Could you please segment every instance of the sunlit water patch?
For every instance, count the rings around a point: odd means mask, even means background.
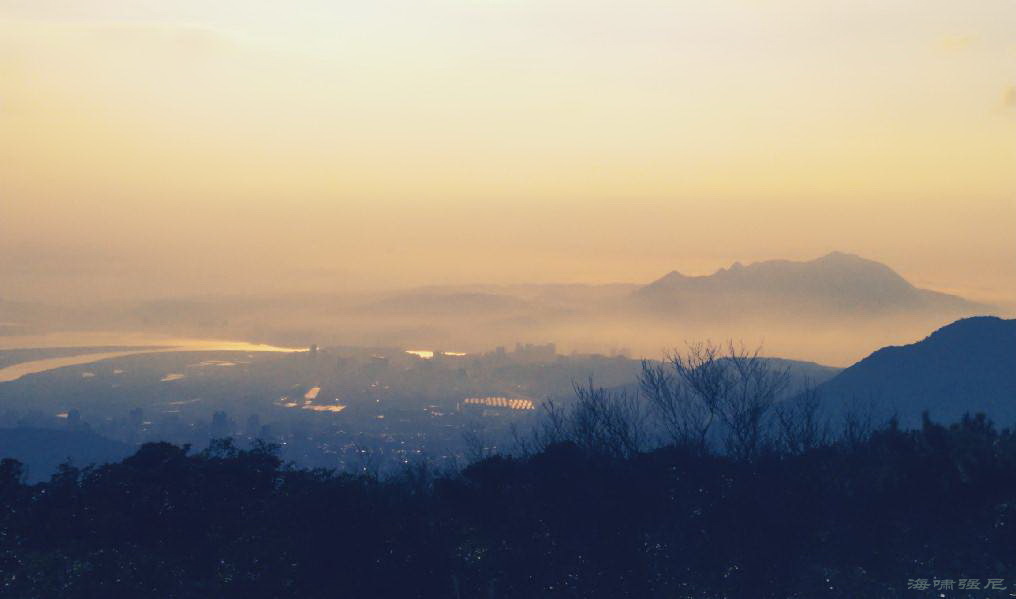
[[[118,347],[133,348],[128,350],[79,354],[68,356],[27,361],[0,368],[0,383],[14,381],[26,376],[65,367],[88,364],[105,360],[140,354],[186,351],[220,351],[293,353],[307,350],[301,349],[235,341],[170,338],[125,334],[99,333],[56,333],[44,335],[0,337],[0,349],[36,349],[70,347],[78,348],[93,347]],[[236,364],[224,361],[213,361],[219,366]],[[124,371],[114,371],[115,375]]]
[[[432,359],[437,355],[449,357],[464,357],[468,355],[466,352],[454,352],[448,351],[436,352],[432,350],[405,350],[405,353],[427,360]]]

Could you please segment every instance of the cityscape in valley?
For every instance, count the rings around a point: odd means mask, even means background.
[[[316,567],[315,549],[333,546],[337,537],[358,539],[358,551],[339,550],[332,567],[357,575],[338,584],[349,593],[455,598],[460,584],[488,590],[492,596],[549,596],[565,572],[578,597],[685,588],[694,597],[738,596],[755,581],[796,565],[852,563],[853,572],[769,580],[764,597],[849,596],[871,584],[891,592],[922,587],[924,570],[941,552],[977,565],[1011,541],[1007,532],[972,540],[962,524],[946,525],[930,539],[896,534],[889,522],[916,530],[964,508],[981,531],[1016,487],[1010,428],[997,431],[992,423],[1016,423],[1016,320],[981,313],[1001,309],[914,287],[883,265],[836,252],[808,263],[776,262],[737,266],[694,281],[676,274],[618,293],[586,315],[613,306],[612,317],[680,329],[679,322],[722,323],[734,313],[785,323],[782,306],[795,306],[802,325],[819,337],[846,321],[865,331],[875,323],[947,321],[918,340],[876,349],[847,367],[777,357],[739,341],[687,341],[650,358],[625,347],[598,352],[563,351],[556,342],[502,344],[484,352],[343,345],[271,346],[294,338],[282,328],[252,342],[196,339],[219,302],[162,304],[157,320],[143,303],[118,317],[127,322],[144,313],[146,331],[57,330],[46,317],[63,309],[53,304],[15,304],[19,321],[8,317],[0,357],[0,489],[3,531],[60,560],[79,559],[70,539],[85,538],[85,551],[111,551],[111,557],[86,557],[92,568],[146,568],[169,561],[189,574],[183,579],[141,574],[128,588],[185,593],[209,585],[229,595],[283,596],[296,586],[302,595],[326,597],[336,579]],[[509,294],[481,296],[434,290],[378,300],[415,316],[440,311],[449,330],[472,322],[478,339],[489,333],[487,304],[513,303]],[[478,535],[494,535],[495,574],[458,553]],[[26,566],[1,566],[5,586],[21,596],[52,587],[59,577],[23,582],[13,577]],[[253,570],[231,554],[235,545],[260,556],[275,555],[281,539],[287,557]],[[30,528],[59,517],[57,509],[73,517],[41,542]],[[860,506],[885,525],[874,537],[855,524]],[[76,596],[91,596],[94,578],[74,574],[67,581]],[[201,572],[209,556],[191,553],[198,547],[241,576]],[[886,283],[854,300],[842,300],[873,274]],[[714,532],[730,540],[684,539],[688,529]],[[170,521],[174,529],[153,537],[136,531]],[[716,561],[697,562],[685,551],[719,551]],[[652,552],[631,544],[644,534],[658,539]],[[1004,586],[1004,570],[991,569],[983,583]],[[940,496],[943,486],[952,488],[959,504],[928,499]],[[679,569],[691,567],[707,582],[689,581]],[[723,574],[723,563],[739,563],[740,577]],[[50,565],[31,565],[29,570],[52,577]],[[593,553],[588,563],[573,563],[577,551]],[[649,567],[648,573],[631,580],[630,567]],[[789,527],[803,527],[798,538],[778,534]],[[100,583],[117,589],[126,583],[99,577]],[[892,548],[888,554],[871,553],[872,543]],[[872,487],[873,471],[890,481]],[[651,500],[644,513],[627,508]],[[473,525],[482,533],[451,533]],[[907,497],[906,517],[894,511]],[[294,515],[315,514],[313,525]]]
[[[236,352],[156,351],[65,367],[23,377],[2,385],[3,414],[0,426],[53,430],[42,448],[26,437],[29,446],[20,451],[8,444],[6,451],[33,466],[32,448],[58,460],[41,466],[48,469],[30,474],[46,479],[66,457],[74,461],[74,451],[95,452],[92,447],[112,449],[109,458],[128,455],[140,443],[162,441],[206,447],[211,439],[234,438],[243,446],[256,438],[280,445],[282,457],[303,466],[354,470],[397,466],[427,459],[444,468],[465,463],[465,434],[477,434],[506,443],[512,425],[525,425],[543,399],[570,395],[573,382],[598,373],[604,384],[621,386],[633,383],[640,363],[622,356],[558,356],[551,345],[522,345],[509,352],[503,348],[478,356],[379,348],[317,348],[288,351]],[[55,431],[68,431],[65,456],[54,455]]]
[[[414,0],[0,0],[0,599],[986,599],[1016,596],[1016,5],[1012,0]]]
[[[591,385],[614,391],[638,392],[643,360],[662,364],[670,353],[706,339],[723,339],[729,327],[768,324],[769,340],[796,326],[819,338],[840,333],[844,322],[862,332],[894,323],[888,332],[914,352],[930,344],[962,357],[952,373],[939,370],[901,381],[880,370],[891,351],[875,346],[853,364],[822,364],[823,351],[813,360],[795,360],[768,353],[768,346],[750,346],[790,377],[778,400],[821,389],[830,414],[862,406],[884,419],[894,415],[908,425],[919,424],[922,412],[951,421],[966,412],[984,412],[995,418],[1016,418],[1006,399],[1015,388],[1012,379],[977,375],[995,355],[1010,356],[1004,332],[1012,322],[983,316],[999,308],[915,287],[883,264],[836,252],[808,262],[773,261],[728,268],[706,277],[685,277],[676,271],[646,285],[623,287],[591,300],[600,290],[575,286],[471,291],[438,288],[391,294],[334,310],[334,323],[350,318],[379,319],[382,312],[431,323],[434,338],[471,351],[342,345],[308,343],[318,337],[337,339],[326,318],[318,335],[286,328],[288,312],[309,318],[324,310],[325,299],[315,298],[317,312],[272,302],[282,324],[264,326],[261,338],[230,342],[194,341],[196,334],[241,334],[259,308],[241,304],[233,318],[216,318],[228,309],[225,301],[144,303],[94,320],[105,325],[147,327],[141,331],[50,331],[48,315],[61,310],[59,305],[15,304],[21,321],[9,321],[6,339],[29,345],[56,339],[134,340],[135,345],[0,348],[0,426],[12,431],[3,451],[27,463],[32,480],[46,480],[61,463],[123,458],[143,443],[161,441],[201,448],[216,439],[233,439],[241,447],[258,440],[278,445],[280,458],[302,467],[381,473],[424,461],[442,470],[460,467],[478,455],[513,450],[539,421],[546,403],[569,404],[577,386]],[[651,354],[633,352],[630,346],[602,348],[599,352],[562,351],[556,342],[504,344],[475,352],[507,320],[519,321],[516,332],[553,330],[558,322],[609,320],[616,326],[662,330],[679,340],[681,332],[714,331],[720,335],[684,338]],[[521,314],[545,313],[551,301],[558,301],[556,313],[542,318],[540,326],[528,330]],[[427,341],[417,333],[392,330],[390,341]],[[997,327],[1003,344],[979,355]],[[976,397],[956,396],[956,388],[981,388]],[[146,334],[154,340],[151,345],[136,345]],[[565,335],[562,346],[582,346]],[[104,308],[74,307],[81,313]]]

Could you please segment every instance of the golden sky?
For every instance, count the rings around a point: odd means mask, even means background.
[[[450,282],[647,281],[672,269],[701,274],[737,260],[816,257],[835,248],[886,262],[915,282],[988,300],[1016,298],[1016,4],[1008,0],[695,0],[300,0],[0,0],[0,297],[152,295],[363,288]]]

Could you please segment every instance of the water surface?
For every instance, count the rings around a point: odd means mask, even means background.
[[[46,335],[22,336],[11,336],[0,338],[0,350],[11,349],[34,349],[72,347],[81,349],[82,353],[64,356],[20,362],[0,369],[0,383],[15,381],[25,376],[64,367],[87,364],[109,359],[148,353],[159,353],[179,351],[232,351],[255,352],[295,352],[304,350],[238,341],[155,337],[132,334],[98,333],[58,333]],[[97,352],[88,353],[88,346],[102,347],[119,346],[131,348],[121,351]]]

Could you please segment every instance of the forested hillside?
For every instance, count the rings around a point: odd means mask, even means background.
[[[997,431],[983,418],[968,418],[947,428],[927,421],[921,431],[905,432],[891,425],[803,451],[776,448],[746,460],[674,445],[621,458],[565,440],[521,457],[492,456],[455,473],[436,474],[417,467],[389,479],[286,468],[265,445],[241,452],[224,442],[198,454],[168,444],[149,444],[123,462],[81,471],[67,468],[48,482],[29,487],[20,483],[18,463],[5,459],[0,478],[0,579],[5,597],[274,597],[440,597],[444,598],[621,597],[900,597],[911,579],[1006,578],[1016,563],[1016,435]]]

